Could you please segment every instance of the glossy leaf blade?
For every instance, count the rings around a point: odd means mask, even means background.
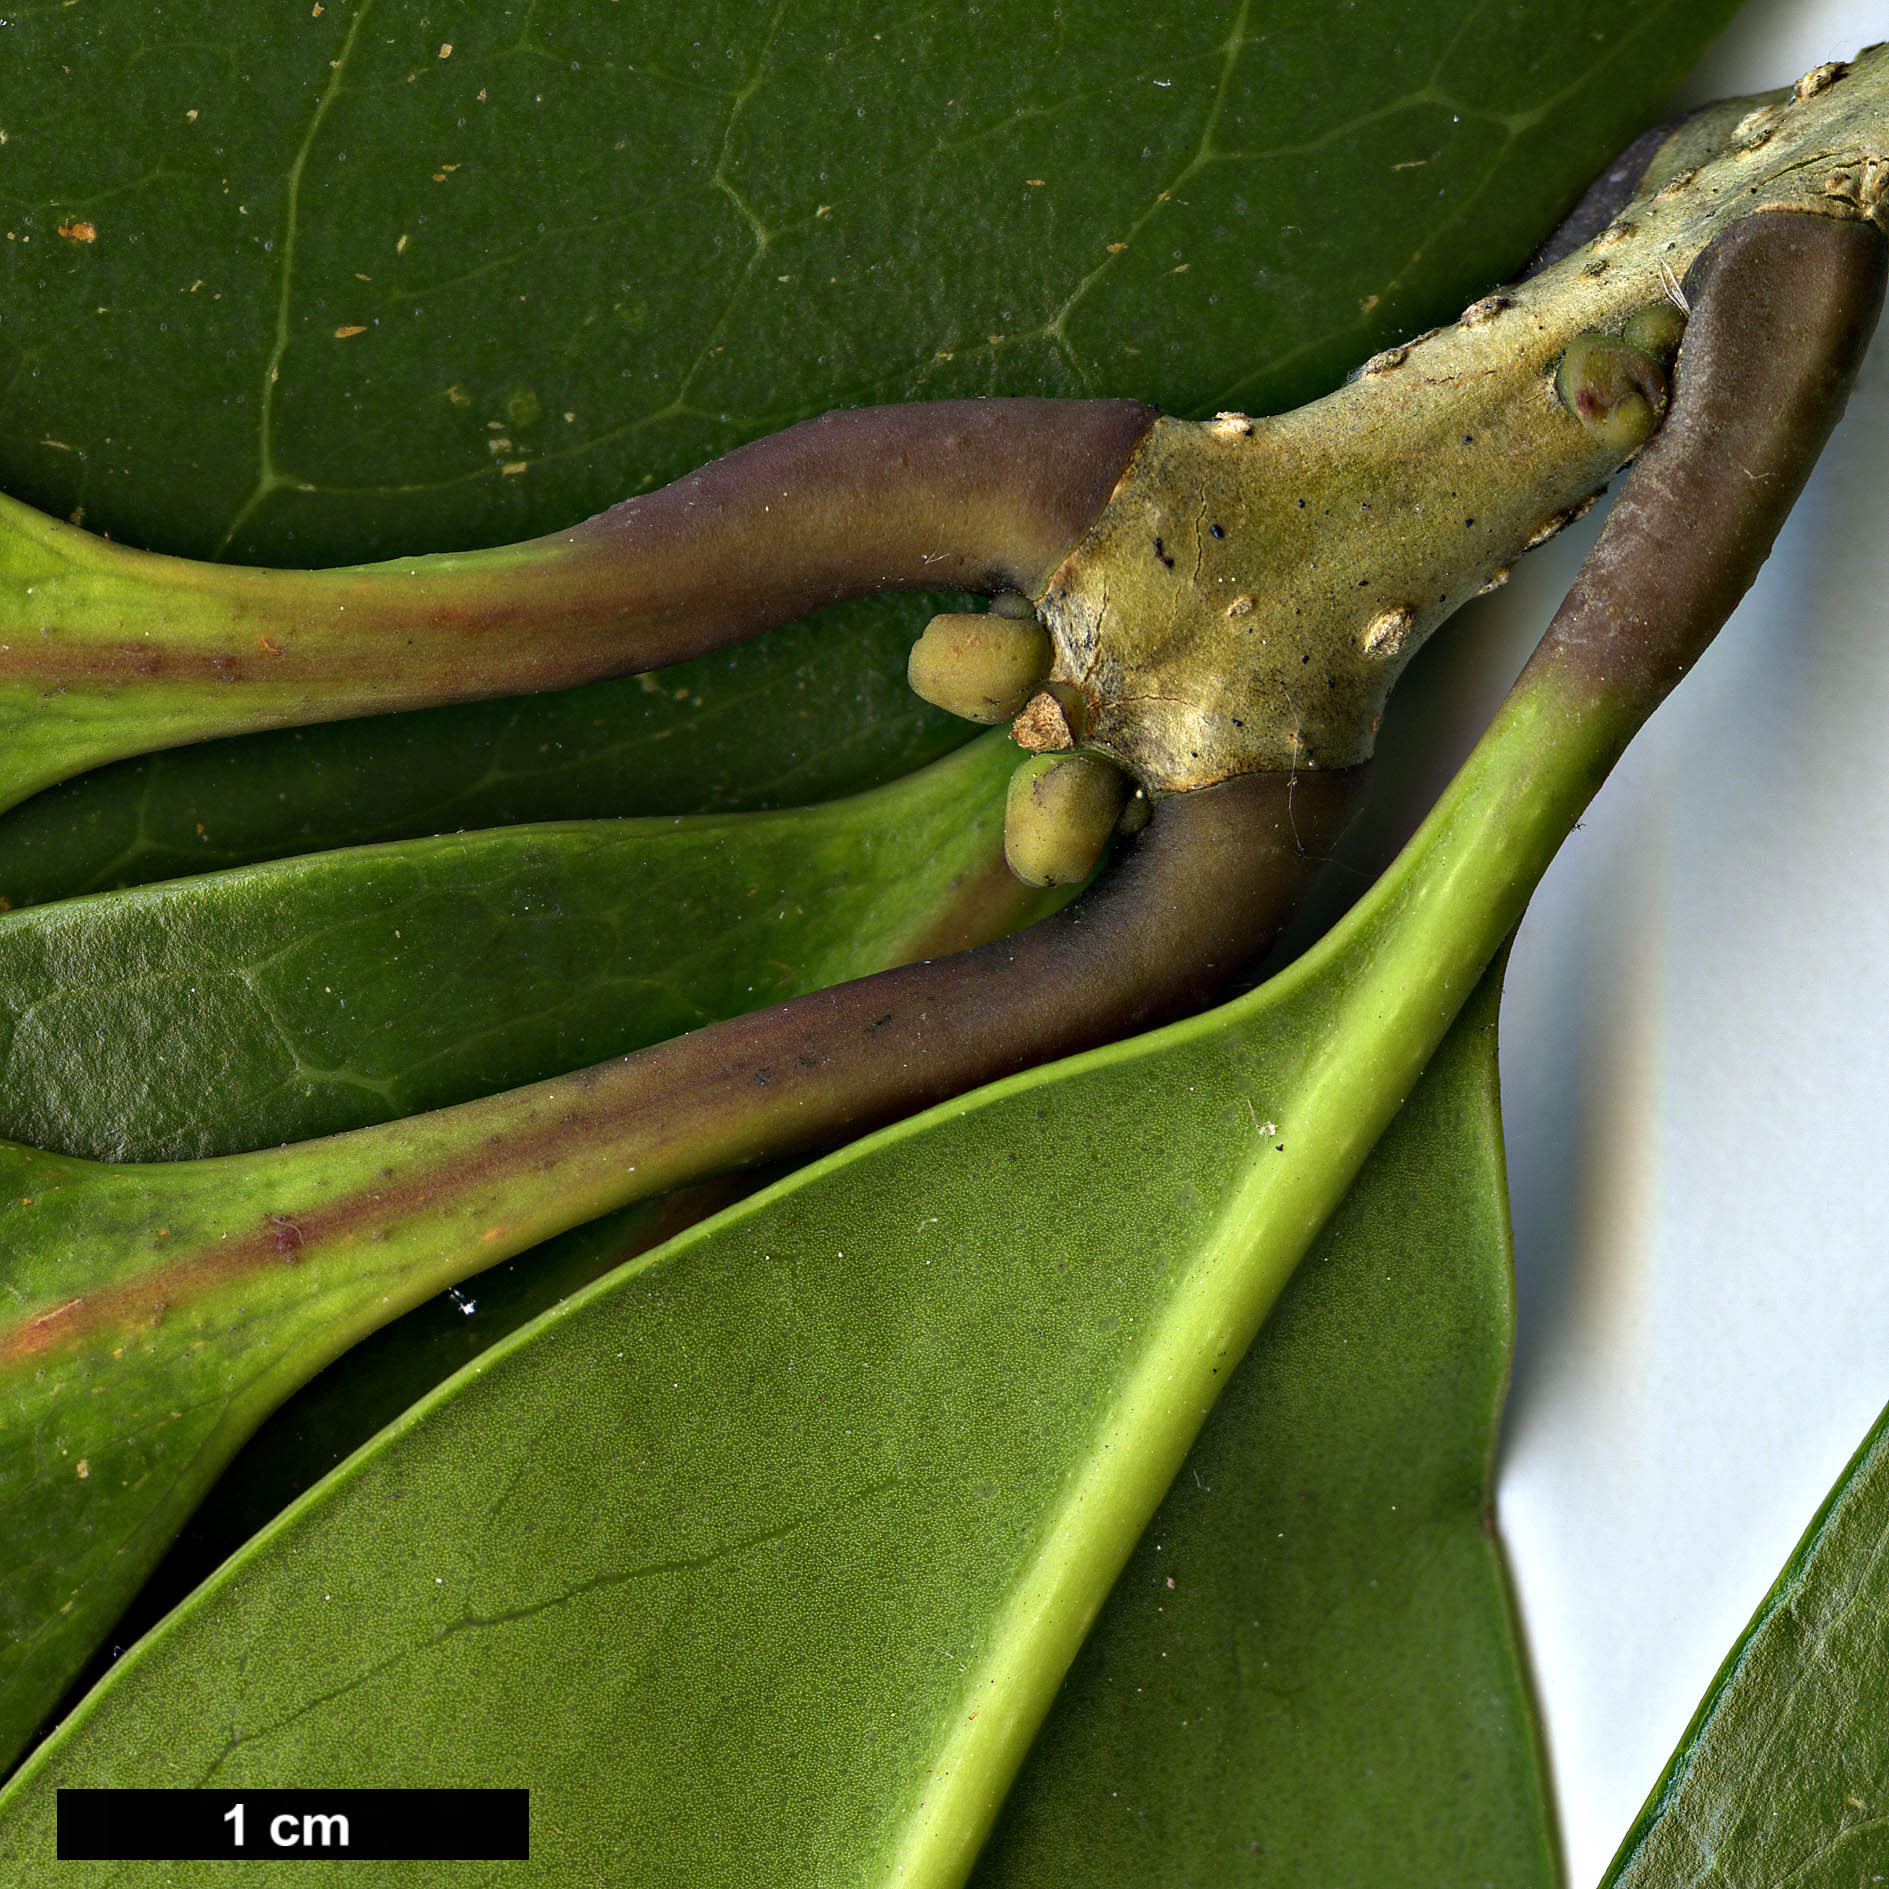
[[[732,1015],[1014,928],[1059,902],[1018,885],[1001,862],[1002,793],[1017,750],[998,736],[887,788],[827,806],[768,815],[517,828],[315,856],[0,916],[0,1136],[112,1161],[185,1159],[320,1137],[557,1075]]]
[[[771,14],[713,4],[489,9],[443,41],[419,0],[346,0],[290,20],[222,0],[191,13],[191,37],[128,47],[105,12],[32,12],[14,22],[8,322],[0,484],[47,510],[180,551],[300,565],[501,542],[569,523],[753,435],[825,406],[997,391],[1130,394],[1193,413],[1237,395],[1268,407],[1306,399],[1383,341],[1453,313],[1461,295],[1515,269],[1560,208],[1671,85],[1731,5],[1533,7],[1466,25],[1456,6],[1215,5],[1173,17],[1131,19],[1093,0],[1054,13],[1022,0],[859,25],[850,14]],[[162,438],[143,423],[160,386],[180,419]]]
[[[1606,1877],[1605,1889],[1789,1883],[1796,1889],[1842,1889],[1889,1875],[1889,1825],[1885,1821],[1881,1787],[1889,1764],[1889,1411],[1864,1440],[1723,1667]]]
[[[1455,5],[1218,5],[1165,20],[1017,0],[860,27],[851,15],[735,13],[716,5],[488,9],[444,42],[416,0],[344,0],[288,23],[218,0],[169,37],[148,11],[41,9],[11,22],[7,242],[0,250],[0,485],[51,512],[160,549],[298,566],[505,541],[568,524],[760,433],[836,404],[980,393],[1134,393],[1178,412],[1287,405],[1326,388],[1370,349],[1441,319],[1519,264],[1561,207],[1664,95],[1733,3],[1532,7],[1466,22]],[[799,740],[802,703],[776,702],[752,758],[713,749],[657,799],[628,798],[615,769],[625,691],[607,684],[564,702],[441,713],[385,730],[263,737],[188,759],[130,763],[0,827],[0,896],[18,902],[305,850],[485,823],[784,803],[783,773],[822,797],[874,783],[950,740],[934,716],[875,733],[836,713],[833,740],[867,746],[859,772],[834,771],[824,723]],[[885,688],[885,647],[912,618],[889,603],[853,612],[846,657],[821,678],[835,705]],[[765,680],[744,651],[727,673]]]
[[[1499,977],[1492,970],[1300,1268],[1214,1410],[1077,1659],[972,1879],[978,1888],[1353,1883],[1551,1885],[1558,1880],[1544,1778],[1498,1551],[1492,1537],[1493,1454],[1512,1347],[1513,1287],[1495,1057]]]

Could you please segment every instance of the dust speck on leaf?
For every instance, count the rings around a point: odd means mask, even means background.
[[[60,237],[73,241],[86,244],[94,243],[97,239],[97,228],[91,221],[73,219],[58,224],[57,233]]]
[[[339,339],[351,338],[365,332],[365,326],[357,324],[339,326],[334,332],[334,338]]]

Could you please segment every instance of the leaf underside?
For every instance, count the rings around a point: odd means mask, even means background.
[[[1513,1337],[1510,1238],[1496,1073],[1497,974],[1491,973],[1298,1272],[1213,1413],[1072,1669],[973,1880],[978,1889],[1046,1889],[1109,1882],[1162,1885],[1497,1882],[1510,1889],[1558,1882],[1543,1775],[1492,1528],[1493,1452]]]
[[[1157,1059],[1101,1055],[865,1142],[560,1307],[393,1427],[238,1557],[125,1660],[26,1769],[7,1797],[0,1860],[48,1855],[53,1786],[123,1779],[190,1785],[533,1781],[534,1861],[560,1881],[617,1868],[647,1882],[750,1882],[765,1855],[826,1881],[872,1881],[1061,1496],[1103,1439],[1109,1409],[1241,1174],[1274,1155],[1233,1101],[1265,1068],[1237,1028],[1192,1031]],[[1541,1784],[1498,1564],[1484,1525],[1494,1421],[1507,1366],[1511,1297],[1493,1089],[1493,978],[1368,1165],[1176,1483],[1047,1727],[986,1865],[992,1881],[1055,1881],[1106,1860],[1117,1882],[1304,1882],[1396,1858],[1405,1882],[1454,1882],[1471,1855],[1514,1884],[1552,1880]],[[74,1881],[157,1882],[156,1865],[79,1872]],[[1099,1188],[1085,1154],[1115,1148],[1119,1187]],[[1122,1191],[1146,1203],[1126,1225]]]
[[[1708,1889],[1787,1882],[1795,1889],[1845,1889],[1889,1876],[1889,1817],[1884,1812],[1883,1781],[1889,1772],[1889,1455],[1889,1411],[1885,1411],[1850,1462],[1719,1674],[1606,1877],[1603,1889],[1649,1889],[1674,1883]]]

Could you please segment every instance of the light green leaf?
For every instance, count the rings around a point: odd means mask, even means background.
[[[1790,1884],[1792,1889],[1839,1889],[1889,1878],[1889,1809],[1883,1796],[1889,1767],[1889,1411],[1885,1411],[1850,1462],[1717,1677],[1607,1875],[1604,1889]]]
[[[698,1882],[780,1839],[859,1878],[958,1881],[1084,1634],[1255,1330],[1446,1031],[1618,739],[1607,716],[1567,717],[1553,681],[1512,703],[1398,863],[1317,950],[1250,996],[1187,1024],[985,1089],[835,1155],[553,1311],[393,1426],[126,1659],[19,1775],[18,1804],[97,1727],[126,1775],[207,1781],[217,1761],[192,1735],[317,1783],[371,1764],[383,1783],[514,1765],[521,1737],[574,1857],[678,1842],[677,1879]],[[64,1607],[107,1588],[120,1532],[174,1528],[194,1471],[273,1401],[271,1378],[416,1281],[460,1276],[638,1191],[609,1103],[587,1129],[582,1078],[317,1144],[211,1163],[113,1169],[18,1153],[1,1202],[22,1312],[0,1341],[33,1451],[15,1490],[20,1698],[61,1663]],[[473,1697],[510,1699],[501,1748],[467,1743]],[[738,1764],[676,1764],[724,1737],[729,1712],[745,1720]],[[61,1300],[58,1256],[82,1249],[95,1278],[84,1297]],[[569,1702],[601,1634],[612,1643],[611,1679]],[[224,1657],[242,1662],[241,1700],[213,1702]],[[253,1575],[259,1627],[224,1616]],[[151,1693],[133,1677],[189,1648]],[[218,1366],[240,1334],[248,1381]],[[167,1293],[156,1325],[137,1328],[154,1289]],[[610,1791],[597,1790],[597,1751],[612,1752]],[[731,1684],[729,1648],[756,1662]]]
[[[1300,1268],[1213,1412],[1072,1668],[973,1879],[978,1889],[1243,1884],[1551,1885],[1558,1880],[1544,1778],[1499,1556],[1492,1537],[1493,1457],[1511,1350],[1514,1299],[1496,1067],[1497,970],[1490,972]]]
[[[527,1766],[534,1788],[534,1860],[559,1880],[600,1864],[652,1883],[749,1882],[759,1854],[792,1854],[822,1880],[877,1881],[901,1856],[913,1881],[945,1880],[968,1860],[958,1819],[927,1819],[924,1779],[956,1757],[974,1782],[953,1794],[973,1830],[1002,1773],[961,1731],[987,1711],[1016,1758],[1018,1698],[1052,1691],[1108,1545],[1166,1479],[1146,1453],[1148,1423],[1184,1440],[1238,1353],[1229,1293],[1276,1290],[1284,1271],[1232,1204],[1294,1168],[1253,1112],[1268,1104],[1316,1140],[1320,1126],[1291,1107],[1308,1071],[1307,1018],[1331,1014],[1332,984],[1319,979],[1287,1005],[1257,999],[1149,1040],[1016,1080],[855,1146],[561,1307],[385,1432],[124,1659],[8,1793],[0,1856],[23,1866],[43,1851],[51,1785],[134,1777],[152,1783],[494,1782]],[[1482,1377],[1468,1391],[1470,1448],[1426,1534],[1468,1586],[1445,1610],[1469,1645],[1451,1662],[1439,1622],[1410,1659],[1407,1593],[1378,1613],[1396,1644],[1374,1667],[1411,1709],[1457,1715],[1429,1735],[1457,1768],[1496,1754],[1501,1776],[1480,1782],[1474,1821],[1538,1880],[1546,1839],[1506,1617],[1480,1525],[1490,1396],[1507,1336],[1505,1294],[1483,1274],[1459,1294]],[[1486,1010],[1363,1185],[1361,1218],[1407,1217],[1411,1182],[1466,1125],[1489,1132]],[[1344,1349],[1352,1320],[1396,1345],[1403,1293],[1384,1299],[1381,1252],[1354,1257],[1347,1288],[1308,1288],[1327,1347]],[[1376,1636],[1310,1649],[1315,1673],[1356,1661]],[[1455,1344],[1437,1345],[1422,1376],[1456,1378]],[[1304,1354],[1286,1367],[1312,1388],[1324,1361]],[[1384,1810],[1376,1792],[1352,1795],[1352,1812]],[[1342,1232],[1319,1251],[1346,1268]]]

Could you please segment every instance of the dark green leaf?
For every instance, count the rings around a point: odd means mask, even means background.
[[[927,9],[884,21],[697,5],[493,6],[446,32],[412,0],[348,0],[280,19],[224,0],[182,16],[96,3],[14,16],[0,198],[0,487],[125,539],[179,552],[304,565],[510,540],[569,523],[761,432],[836,404],[968,393],[1138,394],[1179,412],[1303,400],[1383,341],[1437,321],[1516,266],[1589,173],[1629,136],[1732,8],[1732,0],[1523,7],[1465,22],[1456,4],[1215,6],[1171,18],[1015,0]],[[0,894],[17,902],[304,850],[496,821],[779,804],[868,786],[949,740],[934,718],[861,726],[849,708],[911,621],[879,603],[858,609],[810,704],[778,705],[747,756],[697,752],[650,796],[619,778],[634,690],[445,714],[367,733],[263,737],[187,761],[128,764],[0,827]],[[739,651],[718,673],[736,698],[779,691],[766,659]]]
[[[1301,1267],[1214,1411],[1071,1670],[973,1880],[982,1888],[1265,1884],[1548,1885],[1558,1880],[1544,1784],[1499,1557],[1489,1530],[1497,1423],[1508,1374],[1514,1308],[1494,1045],[1499,977],[1491,972]]]
[[[711,4],[491,6],[447,29],[415,0],[336,0],[316,16],[215,1],[182,15],[93,5],[29,11],[11,23],[6,165],[1,484],[45,509],[175,551],[302,565],[505,541],[570,522],[768,428],[830,405],[992,391],[1133,394],[1196,414],[1234,396],[1269,407],[1306,399],[1387,338],[1431,322],[1516,267],[1581,182],[1631,133],[1733,7],[1664,1],[1464,15],[1456,4],[1211,6],[1155,17],[1091,1],[932,6],[883,20]]]
[[[1019,751],[996,735],[890,787],[829,806],[763,815],[516,828],[318,855],[0,916],[0,1136],[108,1160],[176,1160],[315,1138],[557,1075],[727,1017],[1015,927],[1061,902],[1018,885],[1001,861],[1002,795]]]
[[[1882,1796],[1889,1765],[1889,1411],[1885,1411],[1853,1458],[1717,1677],[1607,1876],[1605,1889],[1655,1889],[1790,1883],[1793,1889],[1844,1889],[1889,1878],[1889,1828]]]

